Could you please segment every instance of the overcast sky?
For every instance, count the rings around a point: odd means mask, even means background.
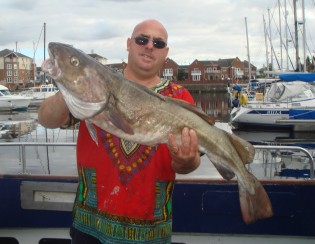
[[[242,61],[247,59],[247,48],[245,18],[247,19],[250,61],[260,69],[266,61],[266,54],[263,15],[268,25],[268,8],[270,10],[273,44],[279,58],[281,52],[279,48],[280,37],[277,33],[279,29],[278,0],[139,0],[56,0],[52,1],[44,0],[3,0],[1,4],[0,39],[0,49],[15,49],[17,44],[17,51],[33,58],[35,53],[35,61],[39,67],[44,59],[43,26],[46,22],[46,45],[50,42],[62,42],[70,44],[88,53],[94,52],[108,59],[108,63],[127,61],[126,40],[130,36],[134,26],[142,20],[153,18],[162,22],[168,31],[169,35],[168,45],[170,48],[169,57],[179,64],[189,64],[196,59],[201,60],[217,60],[221,58],[230,58],[239,57]],[[305,0],[306,32],[308,51],[315,52],[315,0]],[[292,0],[287,1],[288,18],[290,31],[294,33],[293,20]],[[285,42],[284,19],[284,0],[281,0],[282,24],[283,42]],[[301,0],[298,0],[298,20],[302,21]],[[294,62],[295,58],[292,51],[291,58]],[[294,45],[290,41],[289,48]]]

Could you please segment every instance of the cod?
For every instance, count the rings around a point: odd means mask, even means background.
[[[123,139],[140,144],[154,146],[160,144],[168,143],[168,134],[172,132],[178,144],[181,142],[181,131],[185,127],[195,130],[198,136],[199,151],[207,155],[224,179],[229,180],[236,176],[238,181],[239,197],[243,221],[248,224],[272,216],[272,208],[270,200],[265,190],[259,181],[246,169],[245,164],[252,162],[255,152],[252,145],[239,137],[218,128],[214,124],[214,120],[198,108],[186,102],[157,94],[148,88],[126,79],[121,74],[106,67],[88,55],[70,45],[56,42],[49,44],[48,49],[50,58],[43,62],[42,70],[54,79],[61,92],[70,111],[74,117],[86,121],[91,136],[97,144],[95,125]]]

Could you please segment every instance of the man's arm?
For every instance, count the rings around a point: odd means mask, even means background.
[[[54,95],[44,100],[41,105],[38,111],[38,122],[45,127],[50,128],[57,128],[62,126],[68,123],[69,119],[69,110],[60,92],[59,92]]]

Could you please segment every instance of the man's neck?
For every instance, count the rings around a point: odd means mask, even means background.
[[[154,87],[158,84],[159,84],[161,79],[160,78],[158,75],[148,75],[146,76],[142,75],[138,75],[133,72],[127,68],[126,68],[124,72],[124,74],[125,78],[129,79],[129,80],[137,83],[150,88]]]

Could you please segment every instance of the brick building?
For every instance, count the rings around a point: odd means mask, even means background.
[[[0,51],[0,84],[4,85],[13,91],[19,87],[25,87],[28,82],[34,82],[35,76],[36,66],[33,61],[33,59],[26,56],[22,54],[8,49],[3,49],[5,50]]]
[[[213,61],[195,60],[189,65],[179,65],[173,60],[169,58],[166,59],[163,66],[160,71],[160,77],[171,80],[176,81],[188,82],[197,83],[209,83],[217,81],[227,80],[231,80],[239,82],[247,81],[249,79],[248,75],[249,73],[247,60],[242,62],[237,56],[236,58],[215,60]],[[107,65],[118,70],[123,70],[127,65],[124,61],[123,63],[111,64]],[[252,79],[256,77],[256,73],[257,69],[254,65],[251,65],[251,73]]]

